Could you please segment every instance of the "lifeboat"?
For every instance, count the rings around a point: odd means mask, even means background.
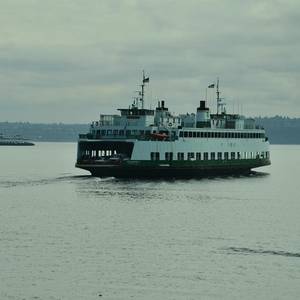
[[[159,140],[162,141],[167,139],[168,137],[168,135],[164,133],[151,133],[151,138],[155,140]]]

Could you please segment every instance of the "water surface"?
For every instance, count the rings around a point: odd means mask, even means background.
[[[87,172],[75,169],[76,145],[71,143],[40,143],[33,147],[0,147],[0,299],[176,299],[298,299],[300,291],[300,228],[299,223],[300,201],[299,183],[300,173],[300,146],[272,146],[271,152],[272,166],[258,169],[259,173],[244,177],[213,178],[197,180],[171,180],[167,181],[100,179],[89,176]]]

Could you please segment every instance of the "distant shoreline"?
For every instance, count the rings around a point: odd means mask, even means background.
[[[88,132],[89,128],[89,124],[75,124],[53,123],[40,123],[18,122],[0,122],[0,133],[10,136],[20,135],[35,142],[77,142],[78,134]],[[279,116],[274,117],[259,117],[255,118],[258,124],[262,125],[265,129],[271,145],[300,145],[300,118],[291,118]]]

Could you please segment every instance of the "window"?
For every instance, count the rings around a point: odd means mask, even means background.
[[[204,160],[208,160],[208,152],[204,152]]]
[[[178,152],[177,155],[177,160],[184,160],[184,153],[182,152]]]
[[[104,136],[106,135],[106,130],[101,130],[101,135]]]
[[[188,160],[193,160],[194,158],[194,152],[188,152],[187,157]]]
[[[113,130],[113,135],[118,135],[118,130]]]
[[[186,131],[184,131],[184,137],[188,137],[188,132]]]
[[[197,138],[201,137],[200,136],[200,132],[197,132]]]
[[[237,152],[237,159],[241,159],[241,155],[240,152]]]
[[[210,156],[211,158],[211,160],[215,160],[215,152],[211,152]]]
[[[170,161],[174,160],[173,159],[173,153],[171,152],[165,152],[165,160]]]
[[[183,132],[181,130],[179,133],[179,137],[183,137]]]
[[[193,138],[196,138],[196,132],[193,132]]]
[[[111,135],[112,134],[112,130],[107,130],[107,135]]]
[[[230,153],[226,152],[224,154],[224,159],[227,160],[229,159],[229,154]]]
[[[151,160],[156,161],[154,160],[159,160],[160,159],[159,155],[160,157],[159,152],[151,152],[150,157],[151,155]]]
[[[222,160],[222,152],[218,152],[218,160]]]
[[[198,152],[196,154],[196,160],[201,160],[201,154],[202,153]]]
[[[124,130],[119,130],[119,134],[120,136],[124,136]]]
[[[126,136],[130,136],[131,134],[131,130],[126,130]]]
[[[235,152],[231,152],[231,159],[235,159]]]
[[[188,133],[190,138],[191,137],[193,136],[193,133],[191,132]]]

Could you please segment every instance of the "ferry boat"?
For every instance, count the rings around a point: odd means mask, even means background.
[[[120,113],[112,115],[100,114],[100,119],[91,123],[88,134],[79,134],[76,167],[89,171],[93,176],[106,177],[140,178],[147,177],[180,177],[184,178],[205,177],[213,175],[238,174],[248,173],[254,168],[270,165],[269,142],[264,129],[255,123],[255,120],[238,114],[230,114],[226,112],[224,100],[220,98],[219,83],[209,85],[208,88],[216,89],[217,113],[211,113],[205,100],[201,100],[194,113],[174,115],[169,110],[164,100],[160,101],[155,109],[145,108],[145,87],[149,80],[143,72],[141,88],[131,105],[127,108],[118,109]]]
[[[34,143],[23,137],[19,135],[13,136],[14,137],[6,136],[2,135],[4,134],[0,134],[0,146],[33,146],[34,144]]]

